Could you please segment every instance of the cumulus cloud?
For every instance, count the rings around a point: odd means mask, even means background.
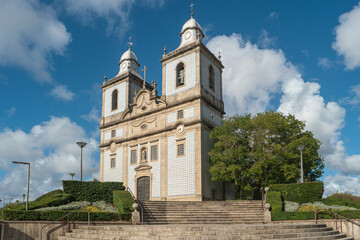
[[[343,176],[341,175],[337,174],[334,176],[329,176],[325,177],[324,181],[325,185],[324,197],[326,197],[332,194],[337,193],[348,193],[354,195],[360,195],[360,187],[359,189],[360,183],[360,179],[355,177],[347,176]]]
[[[92,178],[98,175],[98,162],[95,158],[98,143],[92,138],[87,138],[84,129],[66,117],[51,117],[50,121],[43,122],[34,126],[28,133],[21,130],[3,129],[0,133],[0,169],[8,173],[1,179],[0,191],[1,195],[20,199],[22,194],[26,192],[26,168],[21,165],[14,165],[11,161],[25,161],[31,163],[31,173],[30,198],[33,199],[42,194],[61,187],[61,180],[66,179],[71,179],[68,173],[72,172],[76,173],[75,179],[79,178],[80,160],[80,149],[76,144],[77,141],[84,141],[88,143],[84,149],[83,176]]]
[[[268,17],[268,19],[278,19],[279,15],[279,12],[274,12],[276,11],[272,12],[271,12]]]
[[[350,70],[360,67],[360,44],[359,46],[360,38],[360,3],[350,11],[343,14],[339,17],[339,25],[335,27],[335,33],[336,35],[335,40],[332,45],[333,49],[340,55],[344,57],[345,63],[346,68]]]
[[[260,49],[257,45],[245,40],[238,34],[233,34],[229,36],[218,36],[211,39],[207,45],[213,52],[217,52],[221,51],[223,63],[225,67],[223,74],[223,88],[225,107],[226,112],[231,115],[235,113],[241,114],[262,112],[270,108],[276,108],[275,96],[280,98],[280,100],[277,111],[295,115],[299,119],[306,122],[306,128],[314,133],[316,138],[318,138],[322,143],[320,150],[321,155],[325,158],[325,162],[328,168],[338,170],[345,174],[360,174],[360,157],[356,155],[348,156],[341,137],[341,131],[344,126],[344,122],[346,111],[337,103],[332,101],[326,102],[320,93],[321,85],[317,82],[306,82],[301,76],[298,68],[288,61],[281,50],[269,49]],[[358,89],[354,86],[353,90],[356,94]]]
[[[89,113],[81,116],[81,118],[89,122],[92,122],[99,123],[100,119],[100,113],[99,109],[98,109],[94,107],[93,107]]]
[[[223,64],[226,66],[223,73],[223,89],[226,114],[243,113],[255,113],[263,111],[269,106],[271,100],[279,91],[283,82],[294,77],[298,74],[297,68],[286,60],[284,53],[280,50],[268,49],[260,49],[257,45],[243,39],[240,34],[233,34],[230,36],[217,36],[208,41],[207,46],[214,52],[221,52]]]
[[[93,0],[65,0],[64,2],[66,10],[70,14],[79,18],[83,24],[91,24],[95,16],[106,20],[108,24],[107,32],[108,34],[116,32],[121,35],[131,28],[131,24],[129,18],[129,14],[134,4],[140,1],[134,0],[107,0],[103,1]],[[149,5],[153,7],[164,4],[164,0],[142,0],[141,3]]]
[[[58,20],[55,11],[50,7],[41,3],[37,0],[25,1],[27,0],[2,0],[0,3],[0,35],[4,37],[0,37],[0,66],[14,66],[22,68],[33,75],[35,79],[41,82],[51,82],[52,80],[49,71],[51,68],[51,54],[57,54],[62,55],[66,47],[71,41],[71,37],[63,23]]]
[[[59,85],[55,87],[54,87],[50,93],[53,97],[66,101],[71,101],[73,98],[75,94],[66,87],[68,86],[63,85]]]
[[[15,107],[11,107],[8,111],[7,109],[7,113],[8,117],[12,117],[15,113],[16,112],[16,108]]]

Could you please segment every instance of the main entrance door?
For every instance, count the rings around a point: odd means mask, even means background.
[[[137,179],[137,199],[142,200],[150,200],[150,177],[148,177],[144,176],[146,177],[141,177]]]

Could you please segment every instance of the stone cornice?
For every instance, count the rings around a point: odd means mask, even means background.
[[[138,83],[141,87],[143,83],[145,81],[134,74],[130,72],[128,72],[118,76],[117,76],[111,79],[101,86],[101,88],[105,88],[118,82],[129,79],[130,78],[134,81]],[[152,89],[152,86],[148,83],[146,81],[146,88],[148,89]]]

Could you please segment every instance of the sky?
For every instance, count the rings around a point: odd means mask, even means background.
[[[128,38],[132,37],[132,49],[137,56],[141,69],[145,64],[148,68],[147,79],[156,81],[161,93],[161,58],[165,45],[168,52],[176,49],[180,43],[180,33],[182,26],[190,17],[190,1],[168,0],[0,0],[0,199],[11,201],[22,199],[21,195],[26,192],[26,165],[14,165],[11,161],[25,161],[31,163],[30,199],[34,199],[42,194],[61,187],[61,180],[69,180],[71,171],[76,174],[74,179],[79,179],[80,148],[76,145],[76,141],[85,141],[83,171],[84,180],[99,179],[99,144],[100,140],[99,121],[101,114],[102,85],[105,73],[109,80],[118,73],[120,56],[128,49]],[[226,114],[230,116],[236,114],[255,113],[272,110],[294,115],[299,119],[306,122],[306,129],[312,131],[321,142],[320,154],[324,157],[326,166],[322,180],[325,184],[325,196],[338,192],[344,192],[360,195],[360,81],[360,1],[314,0],[293,1],[279,0],[230,0],[226,1],[206,0],[194,0],[194,17],[201,26],[205,35],[204,44],[217,56],[220,51],[224,67],[223,74],[223,91]]]

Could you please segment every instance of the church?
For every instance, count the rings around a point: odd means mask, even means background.
[[[210,138],[210,132],[213,127],[220,125],[224,112],[224,106],[222,92],[222,64],[220,54],[217,58],[203,43],[204,35],[200,26],[194,18],[192,11],[191,17],[183,26],[180,33],[181,42],[178,48],[168,53],[165,49],[161,60],[162,72],[162,93],[160,97],[157,91],[155,82],[150,83],[146,82],[146,69],[144,65],[144,79],[139,73],[140,64],[129,42],[129,49],[122,55],[119,63],[120,69],[117,75],[111,79],[104,81],[102,87],[102,114],[100,122],[101,135],[100,150],[100,181],[114,181],[123,182],[139,200],[166,201],[200,201],[233,199],[233,188],[231,183],[213,182],[209,171],[209,158],[208,153],[212,146]]]

